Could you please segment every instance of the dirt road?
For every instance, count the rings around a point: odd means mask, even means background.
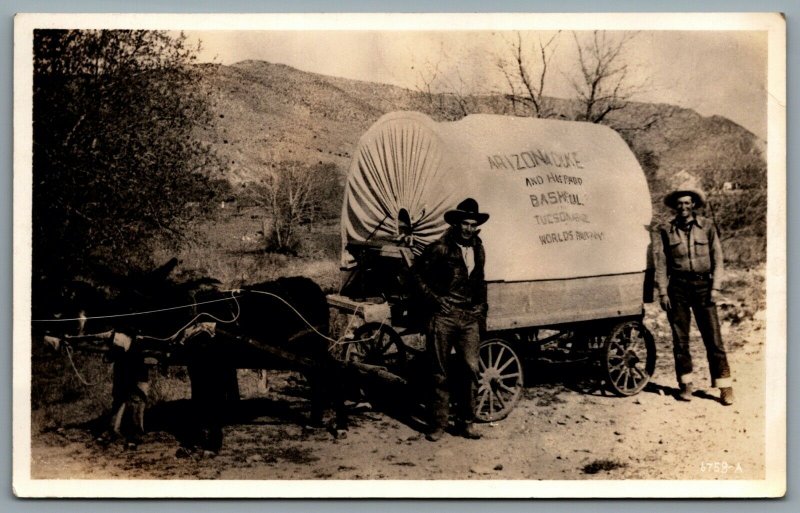
[[[543,376],[529,376],[536,384],[527,388],[517,408],[503,421],[479,426],[484,438],[474,441],[448,435],[436,443],[427,442],[411,421],[382,409],[353,407],[352,425],[344,438],[335,439],[328,431],[303,428],[300,421],[307,405],[300,377],[291,372],[273,373],[268,393],[257,392],[255,374],[240,370],[244,399],[238,420],[225,428],[225,448],[214,458],[176,458],[177,439],[167,430],[151,424],[144,442],[135,450],[127,450],[121,445],[97,446],[88,431],[77,425],[35,434],[32,450],[32,478],[222,479],[620,479],[760,479],[764,477],[764,407],[765,395],[763,314],[736,324],[723,323],[735,377],[736,405],[722,407],[707,377],[696,385],[700,389],[690,404],[674,400],[674,378],[668,328],[663,312],[648,304],[645,322],[657,337],[659,361],[651,385],[635,397],[623,398],[582,390],[570,376],[574,368],[534,365],[527,372],[541,372]],[[692,342],[698,374],[707,376],[707,366],[697,332]],[[173,416],[183,401],[176,401],[164,411]]]

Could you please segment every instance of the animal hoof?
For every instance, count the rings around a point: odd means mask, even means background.
[[[175,457],[180,459],[191,458],[192,456],[192,450],[189,448],[181,446],[176,450]]]
[[[110,445],[114,440],[114,435],[110,433],[106,432],[98,436],[95,440],[96,443],[102,447],[106,447]]]

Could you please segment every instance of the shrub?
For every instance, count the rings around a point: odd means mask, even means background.
[[[183,229],[190,218],[209,213],[213,198],[227,190],[227,182],[211,180],[221,165],[209,148],[194,137],[197,129],[211,120],[207,100],[200,87],[199,69],[192,65],[197,50],[186,45],[186,37],[156,31],[134,30],[38,30],[34,31],[33,124],[33,275],[70,278],[99,264],[120,269],[151,267],[150,251],[154,243],[178,244],[184,237]]]

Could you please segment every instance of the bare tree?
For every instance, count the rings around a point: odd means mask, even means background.
[[[416,89],[421,95],[429,112],[445,119],[457,119],[472,113],[475,109],[475,102],[470,92],[470,88],[459,69],[451,70],[446,69],[442,63],[447,61],[447,55],[443,48],[440,51],[440,56],[436,63],[426,61],[417,70],[417,82]]]
[[[523,41],[522,34],[518,32],[516,40],[510,43],[510,49],[511,59],[499,58],[497,65],[505,78],[511,92],[505,96],[512,102],[516,113],[516,105],[521,104],[529,108],[533,117],[547,118],[553,113],[545,105],[544,90],[551,60],[557,47],[557,40],[560,31],[545,41],[540,37],[528,49]],[[536,56],[532,60],[531,53]]]
[[[342,187],[339,182],[339,172],[333,163],[323,163],[311,166],[295,161],[284,161],[276,164],[272,174],[265,178],[257,189],[260,196],[259,203],[267,209],[272,221],[270,228],[265,226],[263,231],[266,239],[266,249],[270,251],[296,253],[300,243],[299,228],[324,217],[330,217],[332,209],[337,209],[341,196]]]
[[[451,92],[446,94],[452,101],[460,116],[465,116],[474,110],[473,103],[469,94],[467,84],[460,71],[461,70],[456,70],[454,77],[446,80],[446,84]]]
[[[434,64],[428,61],[422,65],[422,69],[417,69],[417,81],[416,90],[421,94],[427,105],[433,111],[440,111],[444,109],[444,99],[441,94],[437,94],[436,90],[437,84],[440,79],[440,61]]]
[[[582,109],[577,119],[594,123],[602,123],[610,113],[624,109],[635,95],[643,91],[646,86],[645,81],[638,81],[632,77],[633,68],[627,59],[626,50],[638,33],[626,32],[619,36],[615,36],[603,31],[593,31],[591,37],[582,42],[574,31],[573,38],[577,47],[579,72],[577,76],[570,79]]]

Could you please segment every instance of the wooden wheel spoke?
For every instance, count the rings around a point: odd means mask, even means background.
[[[493,389],[492,394],[496,399],[498,403],[501,410],[506,408],[505,407],[505,403],[502,398],[498,391],[494,390]]]
[[[503,418],[512,410],[520,396],[520,388],[522,384],[523,369],[521,363],[514,350],[508,343],[501,339],[494,339],[482,342],[480,348],[479,369],[481,373],[478,395],[479,400],[475,412],[476,418],[482,421],[495,421]]]
[[[609,371],[612,372],[617,370],[621,370],[624,366],[623,362],[621,362],[618,364],[609,366]]]
[[[653,339],[645,325],[639,320],[623,322],[614,327],[611,333],[606,339],[603,361],[608,385],[617,395],[628,396],[636,394],[646,385],[651,378],[655,359],[655,345]]]
[[[638,387],[641,382],[643,381],[643,377],[641,373],[639,372],[635,372],[633,371],[638,370],[634,367],[631,371],[630,373],[633,384],[633,388],[634,388]]]
[[[498,381],[498,385],[499,387],[513,395],[517,395],[517,389],[512,389],[514,388],[509,387],[500,381]]]
[[[502,346],[501,347],[499,353],[497,354],[495,359],[493,363],[496,368],[500,363],[502,361],[502,357],[506,350],[506,348]]]
[[[490,394],[488,389],[485,389],[483,394],[481,394],[477,408],[478,412],[483,411],[483,408],[486,403],[486,399]]]
[[[639,375],[641,379],[648,379],[648,376],[637,366],[632,366],[633,370]]]
[[[620,386],[620,383],[627,379],[627,377],[629,373],[625,367],[622,367],[619,375],[614,381],[614,383],[618,386]]]
[[[521,377],[519,376],[522,375],[518,372],[514,372],[516,373],[507,374],[503,375],[498,378],[499,381],[504,381],[509,379]]]
[[[498,368],[498,372],[502,373],[507,367],[513,363],[517,362],[516,361],[513,357],[509,357],[505,363]]]

